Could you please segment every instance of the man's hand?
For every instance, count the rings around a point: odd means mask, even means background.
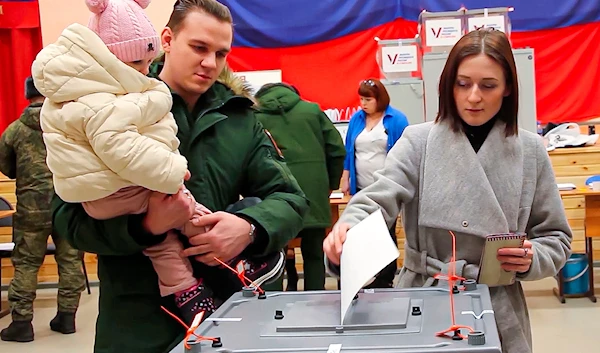
[[[224,262],[227,262],[240,254],[251,242],[249,234],[251,229],[250,223],[242,218],[226,212],[217,212],[196,218],[191,222],[197,227],[208,227],[211,231],[204,233],[189,237],[191,247],[184,250],[184,256],[195,256],[196,260],[210,266],[214,266],[220,264],[215,259],[215,257]]]
[[[177,194],[171,195],[155,192],[152,193],[149,199],[147,213],[143,221],[143,227],[150,233],[156,235],[163,234],[172,229],[179,227],[190,219],[193,215],[195,210],[196,204],[189,191],[182,186]]]

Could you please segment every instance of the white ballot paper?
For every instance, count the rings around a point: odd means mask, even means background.
[[[341,297],[341,324],[343,325],[346,314],[355,296],[362,287],[385,267],[399,257],[399,252],[391,237],[383,216],[381,210],[377,210],[347,232],[346,240],[343,245],[340,263],[341,267],[340,271]]]

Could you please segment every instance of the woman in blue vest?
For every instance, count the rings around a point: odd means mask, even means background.
[[[389,95],[383,84],[377,79],[368,79],[361,82],[358,91],[362,108],[351,117],[346,136],[346,156],[341,183],[341,190],[346,194],[353,195],[374,182],[373,174],[377,171],[383,169],[387,153],[401,136],[408,123],[407,117],[401,112],[391,107]],[[395,260],[383,270],[367,288],[391,288],[397,267]],[[395,245],[397,242],[395,231],[396,221],[389,230]]]

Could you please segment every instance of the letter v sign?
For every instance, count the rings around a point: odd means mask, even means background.
[[[394,65],[396,63],[398,56],[398,54],[394,54],[393,56],[389,54],[387,54],[388,59],[391,64]]]
[[[439,36],[441,32],[442,28],[440,26],[437,30],[437,33],[436,30],[433,28],[431,28],[432,31],[434,36],[436,37],[434,38],[439,38]]]

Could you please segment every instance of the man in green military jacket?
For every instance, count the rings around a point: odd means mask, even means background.
[[[180,151],[187,159],[191,177],[185,184],[196,200],[215,212],[200,218],[195,225],[210,227],[210,231],[190,238],[186,254],[197,261],[192,261],[195,273],[201,273],[218,299],[225,300],[242,287],[235,275],[219,267],[214,257],[227,261],[242,253],[258,256],[280,250],[302,229],[304,216],[308,209],[308,201],[261,125],[256,119],[252,101],[231,90],[228,85],[216,81],[226,64],[226,57],[231,48],[233,32],[231,15],[228,8],[213,0],[178,0],[169,21],[161,36],[165,62],[152,67],[152,73],[169,85],[173,95],[173,113],[179,128]],[[59,234],[67,236],[76,248],[98,254],[98,271],[100,283],[99,315],[97,321],[94,353],[166,353],[180,342],[186,330],[160,309],[160,305],[175,313],[174,301],[160,296],[157,276],[149,259],[142,254],[143,249],[164,240],[166,231],[173,228],[188,211],[187,200],[179,192],[178,195],[150,198],[147,214],[123,216],[100,222],[88,216],[80,204],[68,204],[57,198],[52,201],[54,226]],[[238,200],[240,196],[261,198],[261,203],[232,213],[222,211]]]
[[[26,108],[20,118],[9,125],[0,138],[0,171],[8,177],[16,180],[17,211],[13,216],[13,241],[15,245],[11,258],[15,271],[9,286],[8,295],[12,319],[12,323],[0,333],[0,338],[4,341],[29,342],[34,340],[34,332],[32,324],[33,314],[33,303],[36,296],[39,269],[45,258],[48,238],[51,234],[56,248],[55,258],[58,265],[59,282],[58,287],[58,313],[50,323],[51,330],[66,334],[75,333],[75,314],[78,309],[81,293],[84,289],[85,279],[83,273],[80,253],[69,244],[65,239],[52,232],[52,219],[50,205],[54,193],[52,175],[46,164],[46,151],[40,125],[40,112],[44,98],[34,86],[32,78],[28,77],[25,83],[26,98],[30,101],[30,105]]]
[[[300,233],[304,272],[304,290],[323,290],[325,282],[325,269],[322,245],[326,235],[326,230],[331,224],[331,215],[329,203],[329,196],[332,190],[338,189],[343,169],[346,152],[341,136],[332,123],[317,104],[302,100],[294,87],[283,83],[264,85],[256,94],[260,111],[257,117],[263,125],[273,136],[282,152],[290,169],[310,201],[310,211],[305,220],[305,227]],[[288,289],[293,290],[295,286],[294,280],[295,266],[285,266],[288,270]]]

